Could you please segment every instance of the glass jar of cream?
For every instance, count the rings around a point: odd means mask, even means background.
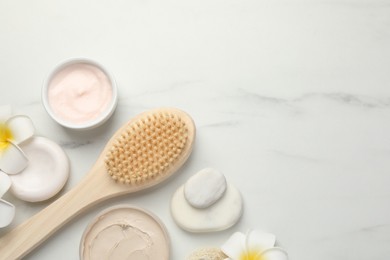
[[[43,85],[42,96],[43,105],[50,116],[57,122],[63,126],[73,129],[90,129],[98,126],[104,123],[114,113],[117,103],[117,88],[114,79],[107,69],[93,60],[82,58],[68,60],[59,64],[49,75]]]

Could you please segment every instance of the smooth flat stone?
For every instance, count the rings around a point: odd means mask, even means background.
[[[223,195],[226,189],[226,180],[223,174],[216,170],[211,168],[206,168],[193,175],[184,185],[184,195],[190,205],[197,208],[206,208],[210,206],[220,199]]]
[[[233,185],[228,182],[226,191],[225,191],[224,196],[211,206],[203,209],[193,207],[189,204],[184,195],[184,185],[179,188],[174,194],[171,201],[171,213],[173,218],[177,224],[179,226],[185,230],[192,232],[210,232],[224,230],[234,225],[240,218],[242,214],[243,206],[242,198],[240,193]]]
[[[59,145],[49,139],[42,137],[35,137],[20,145],[20,146],[26,155],[29,161],[28,165],[21,173],[10,176],[12,182],[11,191],[15,196],[24,201],[35,202],[43,201],[49,199],[58,193],[63,187],[67,181],[69,176],[69,163],[68,158],[65,153]]]

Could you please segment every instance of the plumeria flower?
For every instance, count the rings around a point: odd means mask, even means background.
[[[15,213],[15,206],[12,204],[2,199],[1,199],[4,194],[8,191],[11,185],[11,181],[8,175],[0,171],[0,224],[0,228],[7,226],[11,223],[14,217]]]
[[[28,161],[25,155],[19,146],[21,143],[26,141],[32,137],[34,133],[34,127],[30,118],[26,116],[11,116],[11,109],[8,105],[4,107],[0,107],[0,228],[9,225],[14,218],[15,208],[12,204],[2,199],[2,197],[9,189],[11,185],[11,180],[8,174],[17,174],[26,168]]]
[[[30,118],[26,116],[21,115],[15,116],[10,117],[11,111],[10,107],[0,107],[0,170],[8,174],[16,174],[22,171],[27,165],[28,160],[25,155],[21,149],[18,145],[26,141],[31,138],[34,134],[34,127],[32,122]]]
[[[246,235],[240,232],[237,232],[232,235],[224,245],[222,245],[221,250],[229,257],[224,260],[287,260],[288,256],[286,252],[281,248],[275,246],[276,239],[275,235],[268,233],[256,230],[250,230]]]

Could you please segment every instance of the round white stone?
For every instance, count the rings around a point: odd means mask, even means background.
[[[220,199],[223,195],[226,189],[226,180],[223,174],[216,170],[211,168],[207,168],[200,171],[187,180],[184,186],[184,195],[189,204],[197,208],[206,208],[210,206]]]
[[[68,158],[63,150],[59,145],[47,138],[35,136],[31,139],[21,144],[20,146],[25,154],[29,161],[28,165],[21,173],[10,176],[12,183],[11,190],[15,196],[22,200],[30,202],[38,202],[46,200],[57,194],[63,187],[67,181],[69,176],[69,163]]]
[[[171,201],[171,214],[178,226],[190,232],[210,232],[224,230],[234,225],[240,218],[242,214],[243,206],[241,195],[239,191],[231,184],[227,183],[227,187],[223,197],[211,206],[203,209],[193,207],[189,204],[184,195],[184,186],[181,186],[175,193]]]

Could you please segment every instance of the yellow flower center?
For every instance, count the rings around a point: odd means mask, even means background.
[[[240,260],[266,260],[262,255],[261,257],[260,252],[256,251],[249,251],[245,252],[245,253],[241,255]]]
[[[0,123],[0,152],[1,152],[7,148],[10,144],[9,140],[12,140],[13,138],[12,132],[11,131],[9,127],[8,127],[4,124]]]

